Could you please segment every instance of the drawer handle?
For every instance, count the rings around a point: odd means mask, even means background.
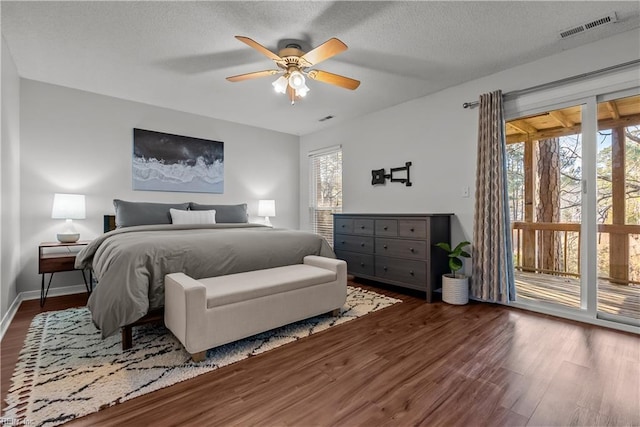
[[[345,228],[345,224],[342,224],[341,227],[344,228]]]
[[[361,267],[364,267],[366,265],[364,264],[366,263],[362,262],[360,263]]]
[[[410,252],[414,253],[415,252],[414,248],[410,248]]]
[[[342,242],[341,240],[341,244],[345,244],[345,243],[344,239]]]
[[[411,276],[414,276],[414,271],[412,270],[410,270],[409,273]]]
[[[365,226],[363,225],[360,226],[361,229],[365,229]]]
[[[416,230],[413,228],[411,228],[410,231],[413,232]]]
[[[360,246],[363,247],[365,246],[365,243],[361,243]]]
[[[383,266],[383,270],[386,272],[387,271],[387,267],[385,266]]]
[[[383,228],[385,231],[389,229],[387,228],[389,227],[385,226]]]
[[[387,249],[387,245],[386,244],[382,246],[384,247],[382,248]]]

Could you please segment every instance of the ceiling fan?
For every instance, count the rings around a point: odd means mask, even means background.
[[[307,69],[348,49],[345,43],[336,38],[332,38],[308,52],[301,51],[301,46],[295,43],[289,43],[276,54],[248,37],[240,36],[235,36],[236,38],[274,61],[280,69],[271,69],[227,77],[227,81],[236,82],[284,73],[272,83],[276,92],[286,94],[294,105],[295,100],[304,97],[309,91],[305,80],[305,76],[314,80],[334,85],[354,91],[361,83],[357,80],[320,70],[309,70]]]

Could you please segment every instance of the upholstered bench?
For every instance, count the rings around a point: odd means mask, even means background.
[[[191,354],[194,361],[203,361],[208,349],[307,318],[330,312],[336,316],[346,300],[347,283],[346,263],[340,260],[316,256],[306,256],[301,264],[252,271],[196,280],[183,273],[173,273],[165,276],[165,324]]]

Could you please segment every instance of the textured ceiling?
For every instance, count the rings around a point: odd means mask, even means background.
[[[639,1],[533,2],[522,1],[502,2],[266,2],[145,2],[76,2],[32,1],[12,2],[2,0],[2,31],[21,77],[298,135],[310,133],[365,114],[385,108],[638,26],[640,6]],[[311,91],[305,99],[291,106],[284,95],[274,94],[271,77],[236,83],[225,81],[226,76],[273,68],[270,60],[235,39],[234,35],[246,35],[276,52],[282,39],[299,39],[313,48],[334,36],[349,45],[349,50],[320,64],[317,68],[361,80],[361,85],[355,92],[313,81],[308,82]],[[559,31],[605,15],[616,11],[621,22],[563,41],[558,38]],[[317,121],[328,114],[336,118],[323,122]]]

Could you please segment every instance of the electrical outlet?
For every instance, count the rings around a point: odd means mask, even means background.
[[[469,192],[470,190],[468,186],[463,186],[461,190],[461,197],[464,198],[468,198],[469,196]]]

